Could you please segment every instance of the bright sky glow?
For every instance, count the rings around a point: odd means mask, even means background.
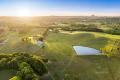
[[[22,17],[27,16],[32,16],[32,11],[31,13],[30,9],[20,8],[17,10],[16,11],[16,16]]]
[[[66,16],[79,16],[83,15],[83,16],[87,15],[91,15],[94,14],[100,16],[120,16],[120,0],[0,0],[0,16],[47,16],[51,15]]]

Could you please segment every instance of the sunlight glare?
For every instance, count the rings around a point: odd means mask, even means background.
[[[17,14],[18,17],[25,17],[32,16],[32,12],[28,9],[18,9]]]

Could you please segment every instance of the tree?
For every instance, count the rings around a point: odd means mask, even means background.
[[[10,79],[8,80],[21,80],[16,76],[15,76]]]
[[[24,53],[16,53],[9,55],[10,54],[6,55],[5,53],[5,55],[1,54],[3,55],[0,55],[0,68],[9,69],[13,69],[17,70],[17,75],[10,79],[11,80],[38,80],[39,77],[48,72],[46,67],[45,66],[42,58],[31,55]]]
[[[19,66],[19,72],[18,70],[17,75],[20,79],[21,80],[38,80],[37,76],[36,75],[33,71],[33,70],[28,63],[24,62],[22,62]]]
[[[33,69],[37,74],[42,75],[48,72],[47,69],[44,64],[43,61],[40,60],[35,58],[32,58],[31,62],[30,60],[29,63]]]

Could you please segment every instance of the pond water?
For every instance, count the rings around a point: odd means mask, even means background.
[[[82,46],[73,46],[74,49],[77,55],[100,55],[102,53],[100,51],[93,48],[86,47]]]

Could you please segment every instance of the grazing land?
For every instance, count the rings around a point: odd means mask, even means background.
[[[120,18],[118,17],[96,17],[88,16],[90,17],[73,16],[69,17],[61,16],[62,17],[56,16],[50,16],[46,17],[32,17],[28,18],[8,17],[0,17],[0,70],[0,74],[5,76],[0,76],[1,80],[9,79],[13,80],[17,80],[17,77],[21,79],[22,75],[24,79],[21,80],[24,80],[34,78],[36,80],[40,79],[45,80],[53,80],[106,80],[119,80],[120,70],[120,56],[120,23],[119,25]],[[73,48],[73,45],[83,46],[93,48],[101,51],[101,55],[99,55],[77,56]],[[28,70],[24,69],[24,70],[21,69],[25,67],[26,67],[30,70],[29,74],[32,75],[31,77],[25,74],[22,74],[22,70],[24,72]],[[41,47],[36,44],[37,41],[41,41],[44,43]],[[10,65],[12,61],[14,61],[17,68],[15,66],[11,66],[7,67],[9,62]],[[41,72],[43,70],[44,70],[45,68],[45,72],[43,76]],[[44,65],[44,69],[42,68],[41,61]],[[15,70],[15,72],[12,72],[11,69]],[[7,68],[2,68],[6,65]],[[37,66],[35,68],[35,65],[39,65]],[[46,74],[48,75],[46,78]],[[26,75],[27,77],[23,76]]]
[[[57,33],[49,32],[49,34],[46,40],[46,46],[48,47],[45,47],[44,52],[45,56],[50,60],[51,60],[51,62],[48,66],[48,68],[52,74],[55,78],[56,80],[60,80],[64,78],[67,80],[90,80],[88,79],[94,80],[98,79],[99,80],[115,80],[112,78],[119,79],[118,74],[118,70],[120,66],[119,63],[120,58],[116,57],[118,58],[112,57],[114,58],[108,58],[107,56],[101,55],[97,56],[93,55],[89,56],[77,56],[75,52],[72,47],[72,45],[80,45],[94,48],[100,50],[100,48],[104,47],[105,45],[110,44],[108,43],[117,39],[119,39],[119,37],[118,35],[114,35],[102,33],[90,32],[71,32],[73,33],[66,31],[68,32],[63,32]],[[111,77],[114,76],[113,78]]]

